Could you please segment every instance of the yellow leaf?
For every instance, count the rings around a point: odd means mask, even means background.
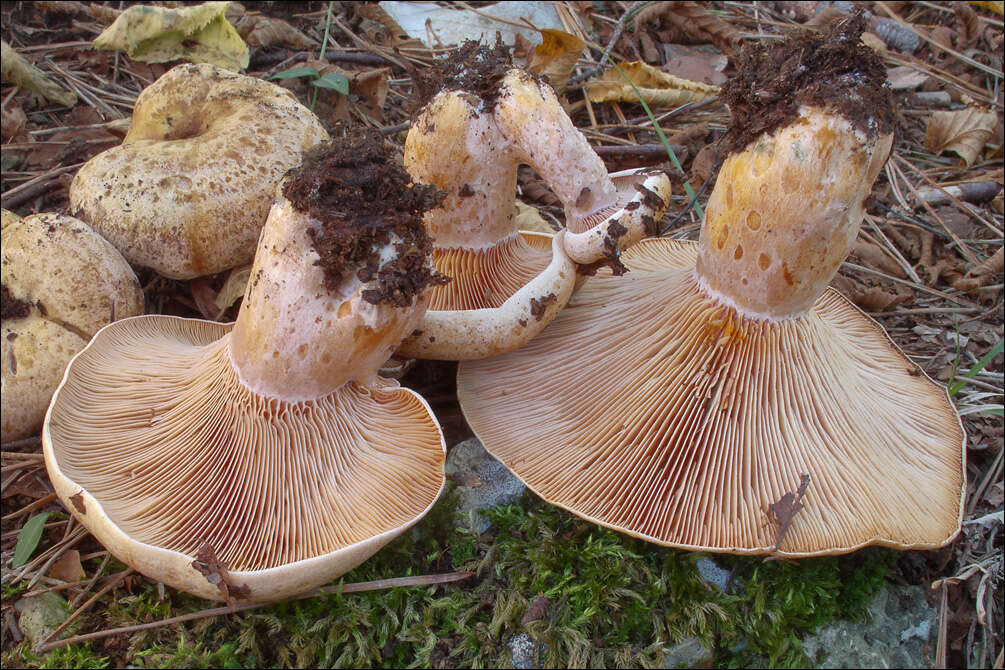
[[[977,160],[985,144],[1000,123],[995,112],[985,112],[974,109],[956,111],[934,112],[931,117],[926,128],[925,145],[928,150],[937,154],[949,151],[957,153],[968,167]]]
[[[573,68],[586,45],[579,37],[563,31],[548,28],[539,30],[542,36],[543,42],[534,49],[527,67],[532,72],[545,76],[557,92],[564,90]]]
[[[538,209],[521,201],[517,200],[514,203],[514,216],[518,229],[521,230],[554,234],[555,230],[541,215]]]
[[[587,83],[586,89],[590,102],[602,102],[610,101],[639,103],[639,95],[650,106],[670,108],[716,96],[719,92],[719,87],[676,77],[660,71],[640,61],[620,65],[621,72],[615,67],[608,68],[600,77]],[[625,79],[626,75],[638,90],[638,94]]]
[[[971,0],[970,4],[987,9],[1001,16],[1001,15],[1005,14],[1005,4],[1002,0],[992,1],[975,1]]]
[[[180,59],[192,62],[206,62],[234,71],[246,68],[249,61],[248,47],[224,15],[230,2],[208,2],[203,4],[176,9],[139,5],[128,8],[93,42],[96,49],[125,51],[134,60],[150,63],[157,63]]]
[[[33,66],[4,41],[0,47],[0,75],[4,80],[21,87],[38,93],[48,99],[64,106],[74,106],[77,100],[76,94],[62,88],[38,69]]]

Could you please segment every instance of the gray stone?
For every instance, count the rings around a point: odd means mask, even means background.
[[[514,668],[523,669],[529,669],[538,667],[536,658],[537,644],[526,632],[511,636],[507,644],[510,651],[511,659]]]
[[[445,471],[456,487],[458,498],[458,506],[456,512],[465,528],[472,522],[477,533],[483,533],[492,524],[478,512],[494,507],[516,502],[526,489],[523,483],[518,480],[500,463],[489,455],[477,438],[472,438],[453,446],[446,459]]]
[[[49,592],[26,598],[22,598],[16,603],[15,607],[20,613],[18,625],[23,634],[33,646],[39,644],[55,630],[69,615],[69,608],[67,600],[56,592]]]
[[[937,609],[926,601],[924,586],[911,586],[887,585],[869,605],[869,619],[866,623],[837,622],[820,629],[816,634],[803,641],[803,649],[817,668],[848,668],[865,667],[888,668],[916,668],[932,666],[934,645],[932,638],[937,625]]]
[[[732,572],[719,566],[713,561],[706,557],[698,557],[696,564],[699,574],[704,581],[715,586],[721,591],[727,593],[731,592]]]
[[[668,669],[691,668],[709,665],[714,659],[714,653],[705,647],[698,637],[690,637],[667,649],[664,654],[664,667]]]

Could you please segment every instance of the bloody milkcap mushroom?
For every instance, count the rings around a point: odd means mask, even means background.
[[[95,156],[80,169],[69,188],[71,210],[117,247],[131,264],[149,267],[171,278],[188,279],[250,263],[277,184],[287,170],[298,165],[304,152],[329,137],[316,117],[288,91],[271,83],[206,64],[187,64],[174,67],[141,93],[134,108],[130,127],[122,144]]]
[[[21,218],[3,209],[2,250],[2,392],[2,440],[6,442],[37,434],[52,396],[70,360],[102,326],[116,319],[143,313],[143,294],[135,274],[119,252],[84,223],[72,217],[50,213],[37,214]]]
[[[497,358],[460,363],[458,389],[464,415],[487,449],[543,498],[578,515],[645,540],[683,548],[741,553],[775,552],[795,556],[845,552],[873,543],[900,548],[942,546],[958,532],[962,512],[964,432],[946,392],[896,347],[879,325],[826,285],[853,243],[871,184],[890,151],[893,119],[883,66],[857,39],[861,31],[844,27],[828,37],[800,36],[773,50],[754,52],[725,91],[734,115],[733,150],[723,164],[697,244],[660,238],[646,239],[624,254],[633,271],[625,277],[596,277],[580,289],[556,320],[524,349]]]
[[[413,184],[375,131],[352,136],[309,153],[274,205],[263,230],[244,301],[235,325],[163,316],[136,317],[106,326],[71,364],[48,412],[42,444],[51,481],[67,507],[116,557],[150,577],[206,598],[270,600],[301,592],[352,569],[414,523],[431,507],[442,489],[445,445],[437,422],[422,397],[375,373],[406,331],[415,328],[426,306],[424,288],[436,279],[421,214],[439,200],[431,187]]]
[[[411,127],[405,145],[404,163],[415,180],[431,183],[447,193],[443,207],[426,213],[425,222],[435,243],[434,261],[438,270],[453,281],[433,288],[429,311],[416,333],[406,339],[398,353],[421,358],[462,359],[490,356],[516,349],[543,329],[567,301],[576,283],[575,262],[592,263],[606,257],[615,263],[621,247],[638,239],[646,224],[659,219],[669,198],[669,182],[664,174],[624,174],[612,182],[603,163],[569,119],[549,85],[512,66],[504,46],[488,48],[469,41],[431,76],[440,92],[427,103]],[[518,231],[512,210],[519,164],[531,164],[565,203],[569,230],[552,236]]]

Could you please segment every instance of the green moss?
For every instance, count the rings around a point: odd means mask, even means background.
[[[860,617],[893,564],[894,551],[866,550],[845,557],[803,560],[796,564],[730,556],[715,556],[716,563],[733,570],[737,589],[728,595],[703,581],[695,566],[700,555],[656,547],[596,526],[527,496],[517,504],[486,512],[494,527],[480,537],[455,519],[453,493],[449,493],[422,522],[341,580],[345,583],[458,570],[474,570],[478,575],[464,583],[330,596],[280,603],[258,610],[132,634],[118,646],[127,648],[125,662],[145,667],[367,666],[414,667],[449,664],[476,667],[498,667],[510,664],[507,641],[524,630],[546,650],[541,660],[548,666],[663,666],[664,649],[692,635],[715,652],[718,666],[807,664],[799,638],[832,619]],[[104,606],[85,617],[87,630],[141,623],[206,608],[211,604],[171,590],[158,599],[156,585],[141,582],[128,594],[103,599]],[[77,645],[39,658],[21,646],[5,647],[4,662],[35,667],[105,667],[109,658],[93,653],[88,645]],[[522,623],[529,606],[543,597],[536,608],[539,618]]]

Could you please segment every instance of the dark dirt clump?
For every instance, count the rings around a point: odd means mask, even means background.
[[[298,210],[305,212],[322,223],[321,230],[311,229],[309,234],[320,259],[317,263],[324,271],[326,288],[333,290],[353,273],[363,282],[376,281],[376,286],[362,291],[362,298],[374,304],[386,303],[398,306],[412,305],[415,296],[429,286],[449,281],[434,270],[430,261],[432,245],[422,221],[423,213],[440,205],[446,194],[429,185],[414,183],[396,157],[393,146],[386,144],[378,130],[365,129],[351,132],[345,137],[315,148],[305,155],[302,165],[291,172],[292,179],[284,186],[284,194]],[[380,249],[394,240],[396,257],[380,266]]]
[[[557,300],[557,295],[550,293],[540,298],[532,298],[530,301],[531,306],[530,310],[532,315],[539,321],[544,317],[546,308]]]
[[[425,70],[418,70],[413,73],[413,90],[412,111],[417,114],[439,91],[462,90],[470,92],[485,101],[487,109],[490,111],[499,95],[499,83],[508,71],[514,68],[508,47],[499,40],[493,47],[484,46],[474,41],[466,41],[446,59]]]
[[[762,134],[771,133],[795,119],[800,104],[822,107],[836,112],[848,119],[856,129],[868,134],[892,132],[894,121],[891,91],[885,86],[886,68],[874,51],[860,42],[866,19],[859,13],[835,24],[826,36],[810,32],[801,32],[772,47],[757,46],[745,49],[739,58],[738,73],[723,86],[722,97],[729,106],[733,119],[725,140],[729,152],[740,151]]]
[[[28,316],[30,312],[30,303],[24,301],[15,297],[4,284],[0,289],[2,289],[2,297],[0,297],[0,320],[22,318]]]

